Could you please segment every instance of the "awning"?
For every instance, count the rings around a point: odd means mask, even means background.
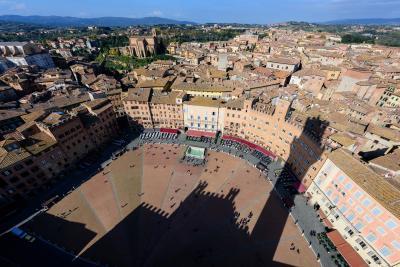
[[[306,187],[299,181],[298,181],[294,183],[293,186],[299,193],[304,193],[306,191]]]
[[[276,158],[276,157],[273,153],[258,145],[252,143],[246,140],[236,137],[227,135],[223,135],[222,139],[234,141],[240,143],[249,147],[249,148],[257,150],[267,156],[274,158]]]
[[[332,229],[333,228],[334,228],[332,223],[331,222],[328,218],[324,218],[323,220],[322,218],[323,224],[327,227]]]
[[[337,230],[334,230],[334,231],[327,233],[328,238],[329,238],[346,261],[349,265],[350,266],[365,267],[369,266],[367,264],[361,257],[353,248],[349,243],[347,243]]]
[[[332,229],[333,227],[334,229],[333,225],[321,209],[318,209],[318,213],[319,217],[322,221],[325,226]]]
[[[160,128],[160,132],[164,133],[179,134],[180,132],[180,131],[176,129],[166,128]]]
[[[206,137],[215,138],[216,134],[216,132],[196,131],[198,130],[188,130],[186,133],[186,135],[194,137]]]
[[[318,212],[319,217],[322,219],[323,219],[327,217],[321,209],[319,209]]]

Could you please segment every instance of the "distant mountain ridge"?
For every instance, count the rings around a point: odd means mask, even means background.
[[[109,17],[87,18],[68,17],[58,16],[30,16],[8,15],[0,15],[0,21],[21,23],[25,23],[41,25],[46,26],[60,26],[67,27],[65,26],[85,27],[89,26],[118,27],[124,27],[134,25],[140,25],[175,24],[195,24],[197,23],[186,21],[182,21],[165,18],[157,17],[130,18],[122,17]]]
[[[321,23],[322,24],[327,24],[332,25],[336,24],[349,25],[400,25],[400,18],[364,18],[362,19],[348,19],[334,20]]]

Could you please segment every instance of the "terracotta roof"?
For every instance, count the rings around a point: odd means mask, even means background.
[[[382,137],[386,138],[392,141],[399,142],[400,142],[400,131],[391,128],[381,127],[371,124],[370,124],[367,129],[366,131],[379,136]]]
[[[137,85],[136,84],[136,88],[153,88],[158,87],[165,88],[167,85],[171,80],[171,79],[167,77],[168,78],[160,78],[152,80],[147,80],[139,81]]]
[[[184,94],[183,92],[174,91],[166,93],[159,92],[159,90],[155,90],[151,98],[151,103],[156,104],[165,104],[176,105],[176,98],[181,98],[185,95]]]
[[[361,69],[349,69],[342,74],[344,76],[352,77],[350,78],[361,80],[366,80],[370,77],[372,73],[367,70]]]
[[[355,144],[357,142],[354,139],[343,133],[337,133],[330,136],[329,137],[330,139],[336,142],[345,147],[347,147]]]
[[[273,73],[275,74],[273,75],[279,79],[285,79],[291,75],[290,72],[284,71],[276,71]]]
[[[42,109],[38,109],[38,110],[32,112],[25,115],[22,115],[21,118],[26,122],[36,121],[39,118],[45,115],[46,113],[46,111]]]
[[[227,77],[227,73],[228,72],[214,69],[209,69],[209,74],[211,78],[220,78],[222,79]]]
[[[1,169],[6,168],[31,156],[31,154],[23,148],[18,145],[17,144],[17,148],[16,148],[11,151],[7,151],[5,148],[6,146],[16,142],[16,140],[14,139],[7,139],[2,142],[0,150],[0,167]]]
[[[393,152],[380,157],[374,159],[368,162],[370,163],[370,164],[382,167],[389,170],[397,172],[398,171],[400,171],[400,149],[398,149]]]
[[[100,99],[96,99],[92,101],[89,101],[83,104],[81,105],[89,109],[92,113],[99,114],[108,109],[112,107],[112,104],[110,100],[106,98],[102,98]]]
[[[175,84],[172,87],[173,90],[189,91],[210,92],[232,92],[234,88],[227,86],[209,83],[183,83]]]
[[[304,69],[297,71],[292,74],[292,76],[296,76],[300,77],[305,76],[315,76],[326,77],[326,74],[322,71],[314,69],[313,69],[307,68],[309,69]]]
[[[35,155],[43,151],[52,146],[57,144],[57,141],[53,139],[47,134],[44,132],[40,132],[31,136],[27,139],[23,140],[23,145],[26,150],[32,154]]]
[[[233,99],[228,101],[225,106],[230,108],[241,109],[244,107],[244,99],[242,98],[236,98],[238,99]]]
[[[301,62],[297,59],[287,58],[271,58],[266,61],[268,62],[283,64],[292,65],[298,64]]]
[[[126,98],[123,100],[134,101],[149,102],[151,90],[150,88],[132,88],[128,90],[128,93]]]
[[[144,68],[137,68],[139,69],[134,69],[133,72],[135,72],[137,76],[154,77],[160,77],[160,78],[164,76],[165,72],[165,70],[151,70]]]
[[[362,258],[352,247],[349,243],[347,243],[337,230],[334,230],[334,231],[327,233],[328,238],[329,238],[346,261],[350,267],[367,267],[368,265]]]
[[[185,101],[184,104],[189,105],[201,106],[214,107],[220,107],[224,103],[223,101],[219,99],[215,99],[204,97],[194,97],[188,101]]]
[[[18,110],[14,110],[10,109],[8,110],[0,110],[0,121],[9,119],[19,117],[26,114],[26,112]]]
[[[329,159],[356,183],[366,192],[396,217],[400,219],[400,207],[397,203],[400,199],[400,191],[394,187],[389,183],[377,174],[370,168],[355,158],[343,149],[337,149],[328,156]]]

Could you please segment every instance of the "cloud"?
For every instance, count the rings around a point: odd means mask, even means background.
[[[159,10],[155,10],[151,12],[151,15],[156,16],[162,16],[163,14],[163,12]]]
[[[19,11],[26,10],[27,8],[26,4],[24,3],[14,1],[10,0],[0,0],[0,7],[2,7],[1,9],[8,11]]]
[[[9,9],[13,11],[19,11],[26,10],[27,6],[26,8],[26,4],[22,3],[16,3],[12,5]]]

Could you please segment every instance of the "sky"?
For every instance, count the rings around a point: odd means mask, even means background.
[[[338,19],[357,18],[389,18],[400,17],[400,0],[143,0],[139,1],[135,0],[0,0],[0,15],[10,14],[25,15],[52,15],[82,17],[99,17],[103,16],[124,17],[138,17],[155,16],[181,20],[187,20],[199,23],[210,22],[227,22],[250,23],[272,23],[293,20],[297,21],[320,22]]]

